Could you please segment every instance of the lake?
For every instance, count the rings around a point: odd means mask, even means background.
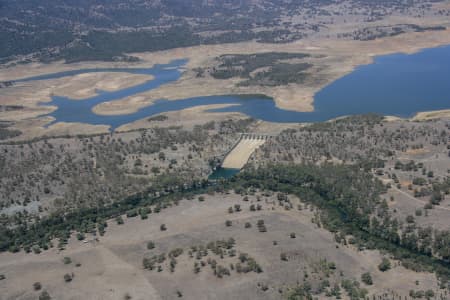
[[[256,119],[272,122],[318,122],[348,115],[371,113],[404,117],[410,117],[421,111],[450,109],[450,45],[426,50],[413,54],[395,54],[377,57],[372,64],[360,66],[351,73],[331,83],[315,95],[313,112],[298,112],[276,108],[273,99],[262,95],[222,95],[170,100],[160,99],[153,104],[143,108],[134,113],[122,115],[103,116],[92,113],[92,108],[102,103],[121,99],[157,88],[162,85],[177,81],[182,76],[182,68],[188,60],[175,60],[168,64],[156,65],[152,68],[86,69],[62,72],[27,78],[16,81],[44,80],[94,72],[124,72],[153,75],[154,79],[131,87],[112,92],[102,91],[92,97],[76,101],[66,97],[53,96],[51,101],[40,105],[57,106],[56,110],[47,115],[55,119],[46,126],[59,122],[76,122],[97,125],[109,125],[111,130],[128,123],[158,114],[209,104],[233,104],[229,107],[207,110],[211,112],[240,112]]]

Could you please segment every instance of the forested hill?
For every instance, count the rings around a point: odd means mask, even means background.
[[[333,22],[335,16],[360,16],[360,22],[368,22],[380,19],[389,14],[398,13],[406,15],[423,15],[435,0],[429,2],[416,0],[406,2],[398,0],[264,0],[75,0],[0,0],[0,62],[10,61],[20,57],[25,60],[34,59],[46,60],[53,59],[64,59],[70,61],[101,59],[99,60],[130,59],[123,54],[129,52],[160,50],[183,46],[253,40],[264,42],[288,42],[300,39],[325,29]]]

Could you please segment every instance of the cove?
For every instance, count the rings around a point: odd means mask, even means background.
[[[53,96],[50,102],[40,104],[56,106],[56,110],[47,115],[55,119],[46,126],[59,122],[76,122],[97,125],[109,125],[112,131],[120,126],[141,119],[166,112],[175,111],[202,105],[217,104],[227,104],[227,107],[207,110],[211,112],[240,112],[256,119],[272,122],[315,122],[324,121],[343,116],[370,113],[403,117],[410,117],[421,111],[450,109],[450,45],[424,50],[414,54],[395,54],[377,57],[372,64],[358,67],[351,73],[331,83],[315,95],[313,112],[298,112],[276,108],[273,99],[260,95],[225,95],[198,97],[174,100],[160,100],[131,114],[104,116],[93,113],[92,108],[99,104],[120,99],[154,89],[160,86],[177,80],[181,77],[182,68],[188,60],[175,60],[168,64],[156,65],[152,68],[86,69],[62,72],[22,79],[16,82],[43,80],[93,72],[124,72],[153,75],[154,79],[135,86],[112,92],[102,91],[96,96],[77,101],[66,97]]]

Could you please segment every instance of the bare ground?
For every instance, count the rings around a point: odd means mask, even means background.
[[[314,272],[314,267],[323,259],[336,263],[337,268],[329,279],[352,278],[359,279],[361,274],[370,271],[375,284],[367,287],[371,296],[392,291],[405,297],[410,289],[432,289],[438,292],[436,280],[432,274],[412,272],[394,264],[393,270],[382,273],[377,268],[382,256],[376,251],[358,251],[351,246],[337,246],[332,234],[310,222],[313,212],[308,209],[298,210],[286,210],[276,204],[275,197],[263,197],[259,203],[254,196],[249,196],[249,202],[243,201],[241,195],[225,195],[205,196],[205,202],[183,200],[179,205],[164,210],[158,214],[151,214],[148,220],[126,219],[124,226],[109,222],[106,235],[96,242],[89,236],[87,244],[72,238],[66,251],[51,250],[38,255],[0,253],[0,268],[7,278],[0,282],[0,299],[36,299],[38,292],[33,291],[32,284],[38,280],[54,299],[122,299],[128,294],[134,299],[175,299],[179,290],[185,299],[278,299],[282,296],[279,291],[295,285],[297,281],[301,282],[308,271],[310,280],[319,281],[323,274]],[[236,240],[237,253],[247,253],[261,265],[263,273],[238,274],[233,270],[229,276],[217,278],[207,264],[197,275],[193,271],[193,263],[198,260],[187,255],[189,247],[231,237]],[[143,270],[142,260],[146,255],[163,253],[176,248],[184,248],[184,253],[177,258],[178,263],[173,273],[169,272],[167,263],[163,263],[162,272]],[[256,220],[264,220],[268,232],[257,232]],[[240,204],[243,211],[230,214],[226,210],[235,204]],[[249,204],[262,204],[262,211],[250,212]],[[74,273],[73,282],[65,283],[62,275]],[[148,240],[155,241],[156,248],[152,250],[145,249]],[[231,262],[237,258],[216,258],[220,264]],[[61,260],[66,256],[71,257],[73,263],[66,265]],[[287,254],[288,262],[279,259],[282,252]],[[162,223],[166,223],[167,231],[159,231]],[[244,222],[249,222],[254,226],[244,229]],[[232,226],[226,227],[225,220],[232,220]],[[297,236],[294,240],[288,236],[293,231]],[[265,292],[261,288],[261,284],[269,286]],[[79,268],[74,265],[81,262]]]

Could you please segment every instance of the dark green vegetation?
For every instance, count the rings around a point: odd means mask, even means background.
[[[270,190],[295,195],[318,208],[322,212],[317,220],[323,227],[335,233],[337,242],[346,243],[347,237],[352,236],[352,243],[356,243],[363,248],[384,250],[403,262],[404,266],[417,270],[436,271],[444,283],[450,276],[449,252],[450,247],[450,231],[435,231],[434,235],[418,227],[419,234],[414,239],[411,233],[399,235],[397,231],[407,232],[388,213],[384,208],[385,202],[381,201],[380,195],[386,191],[386,187],[369,173],[356,166],[336,165],[326,164],[322,166],[309,165],[289,166],[277,165],[256,169],[250,169],[228,181],[222,181],[213,185],[207,181],[193,181],[187,182],[174,176],[158,180],[158,185],[154,185],[145,191],[112,204],[94,208],[78,210],[64,215],[51,215],[29,224],[18,224],[12,229],[2,224],[1,235],[0,250],[19,251],[22,247],[27,251],[41,248],[46,249],[52,246],[50,241],[54,238],[59,238],[59,247],[63,248],[72,231],[83,232],[91,232],[97,228],[101,235],[104,234],[107,220],[134,210],[139,211],[153,206],[155,213],[193,193],[222,192],[232,189],[238,193],[244,193],[250,189]],[[380,268],[384,267],[387,263],[383,262]]]
[[[144,31],[120,32],[113,33],[101,31],[93,31],[86,35],[81,37],[81,41],[74,46],[63,49],[59,55],[52,54],[44,58],[49,60],[57,58],[61,59],[65,59],[68,63],[86,60],[123,60],[132,62],[138,59],[125,55],[125,53],[164,50],[179,47],[184,47],[198,45],[201,43],[201,39],[195,35],[186,27],[173,27],[162,32]]]
[[[332,16],[337,15],[355,18],[362,23],[375,21],[392,14],[414,15],[422,18],[431,8],[430,2],[415,0],[406,2],[399,0],[390,1],[330,0],[311,1],[249,0],[206,1],[202,0],[164,0],[160,1],[130,0],[104,0],[82,1],[59,0],[55,1],[13,0],[5,0],[0,3],[0,42],[2,46],[0,50],[0,62],[10,61],[19,56],[23,56],[20,61],[64,59],[69,62],[84,60],[136,60],[125,54],[130,52],[162,50],[177,47],[205,44],[213,44],[255,40],[260,42],[277,43],[292,42],[328,29],[333,25]],[[445,16],[448,12],[444,10],[432,12],[439,16]],[[340,8],[336,10],[330,8],[331,2]]]
[[[9,81],[4,81],[6,82],[0,82],[0,88],[10,87],[14,85],[13,82]],[[3,105],[0,105],[0,107],[3,107]],[[0,110],[1,112],[1,108]]]
[[[330,284],[329,280],[323,280],[319,289],[319,291],[314,291],[309,281],[306,281],[286,293],[286,298],[289,300],[299,300],[297,299],[313,300],[317,294],[321,294],[324,293],[327,298],[335,297],[337,299],[341,299],[342,294],[346,294],[349,298],[354,300],[363,299],[367,299],[368,294],[368,290],[360,286],[360,284],[357,280],[343,279],[339,283],[337,282],[333,285]]]
[[[171,249],[167,254],[165,252],[157,254],[153,251],[142,260],[143,268],[150,271],[162,272],[167,269],[174,274],[179,259],[187,258],[195,258],[193,269],[194,275],[202,272],[206,272],[205,267],[209,266],[216,277],[221,278],[225,276],[231,276],[233,271],[237,273],[247,273],[252,272],[259,273],[263,272],[261,266],[250,256],[246,253],[237,253],[236,242],[232,237],[228,239],[211,242],[206,244],[194,245],[187,250],[180,248]],[[223,262],[224,258],[228,258],[227,265]]]
[[[350,34],[344,35],[342,37],[351,37],[355,40],[359,40],[364,41],[373,40],[386,37],[399,35],[408,32],[416,32],[433,31],[446,30],[446,27],[442,26],[421,26],[414,24],[399,24],[395,26],[379,26],[363,28],[356,31]]]
[[[345,162],[360,164],[367,170],[374,168],[382,168],[388,160],[408,150],[415,149],[418,145],[426,143],[436,147],[447,144],[447,139],[450,129],[450,125],[443,122],[439,124],[435,122],[425,123],[406,122],[399,125],[392,126],[388,123],[383,122],[383,117],[369,114],[361,116],[355,116],[330,122],[312,124],[311,126],[285,130],[272,142],[264,145],[261,150],[261,164],[267,159],[291,163],[304,161],[317,162],[323,159],[330,159],[335,158]]]
[[[447,280],[450,275],[449,255],[448,251],[450,244],[450,231],[435,231],[434,235],[426,228],[417,228],[411,232],[410,228],[403,228],[383,208],[386,204],[380,199],[379,195],[385,192],[386,187],[368,173],[354,166],[341,166],[325,165],[321,167],[303,166],[276,166],[244,173],[238,176],[237,183],[244,179],[242,188],[254,187],[284,192],[288,194],[294,194],[312,203],[322,211],[320,218],[322,226],[335,233],[338,242],[346,242],[342,237],[350,235],[363,247],[370,249],[383,249],[391,253],[394,257],[403,261],[404,266],[418,270],[429,270],[434,268]],[[385,271],[388,263],[384,260],[381,266]],[[402,235],[397,234],[399,230],[403,232]]]
[[[252,256],[242,256],[229,237],[235,238],[238,243],[245,241],[241,233],[249,234],[272,248],[273,263],[291,267],[304,257],[285,245],[304,242],[305,232],[301,228],[277,225],[278,217],[271,215],[273,210],[296,218],[308,213],[311,218],[310,228],[324,228],[333,234],[327,238],[331,254],[342,248],[351,251],[378,249],[382,256],[361,274],[350,274],[342,263],[308,261],[303,272],[303,280],[283,285],[258,277],[258,293],[277,293],[290,299],[312,299],[316,296],[364,298],[380,285],[380,270],[389,277],[398,272],[398,263],[411,270],[436,272],[443,289],[450,275],[450,234],[447,221],[450,189],[448,156],[450,123],[446,120],[423,122],[400,121],[386,122],[378,115],[365,115],[286,130],[266,142],[255,154],[243,172],[227,180],[207,181],[192,160],[207,168],[217,163],[217,153],[225,151],[227,147],[211,150],[211,144],[221,144],[231,147],[240,132],[258,127],[251,120],[212,122],[189,129],[171,127],[78,138],[59,138],[20,143],[2,143],[0,149],[5,158],[3,180],[16,180],[1,187],[14,187],[18,192],[34,183],[44,195],[53,195],[57,189],[57,177],[66,182],[75,175],[64,177],[72,165],[84,176],[90,174],[91,185],[74,181],[72,191],[84,189],[89,190],[77,198],[68,198],[72,193],[63,194],[47,206],[49,210],[7,213],[18,206],[14,203],[3,206],[6,214],[0,217],[0,250],[5,251],[26,251],[38,254],[52,247],[64,249],[69,239],[74,243],[92,239],[114,233],[107,226],[112,223],[132,225],[140,219],[149,219],[156,232],[175,235],[172,240],[150,236],[140,241],[141,254],[136,259],[137,265],[148,269],[147,277],[183,276],[185,271],[203,276],[211,275],[232,280],[239,271],[249,277],[258,276],[252,272],[272,273],[273,269],[261,260],[262,270],[256,267],[262,256],[247,245],[245,250]],[[179,205],[201,209],[211,201],[226,200],[228,192],[235,202],[222,206],[223,220],[215,226],[207,240],[200,232],[180,242],[176,224],[155,215],[167,208]],[[429,286],[421,284],[412,292],[415,298],[425,297]],[[257,211],[264,214],[245,221],[238,216]],[[72,266],[78,263],[78,256],[63,259],[62,254],[60,259]],[[33,172],[49,161],[47,173]],[[70,281],[64,282],[63,271],[58,279],[65,286],[71,286]],[[74,160],[70,166],[60,158],[69,156]],[[188,291],[176,286],[178,291],[188,297]],[[22,198],[13,193],[9,197],[14,200]],[[226,236],[216,237],[216,229]],[[38,157],[33,166],[30,162],[32,157]],[[70,280],[79,283],[69,272]],[[435,289],[436,295],[446,293]],[[117,165],[114,170],[107,162]],[[29,203],[25,210],[36,204]],[[16,165],[24,160],[29,163]],[[208,243],[219,238],[224,240]]]
[[[258,85],[271,86],[286,85],[290,83],[303,83],[308,74],[304,72],[313,66],[306,62],[288,63],[287,60],[300,60],[310,56],[308,54],[298,53],[272,52],[267,53],[251,54],[247,55],[241,54],[236,54],[222,55],[216,59],[216,66],[208,69],[197,69],[197,76],[201,76],[206,72],[210,73],[215,79],[229,79],[235,77],[239,77],[246,80],[238,84],[242,86]]]
[[[201,171],[215,165],[217,157],[224,154],[235,141],[238,132],[243,132],[254,122],[250,120],[212,122],[189,129],[178,127],[157,128],[120,133],[113,135],[105,134],[81,137],[44,138],[33,141],[0,144],[0,208],[21,206],[26,210],[36,204],[43,207],[38,210],[43,211],[48,207],[64,210],[101,205],[119,200],[139,191],[149,183],[149,178],[159,175],[175,173],[186,178],[202,176]],[[4,131],[9,135],[13,133],[8,127]],[[21,212],[21,218],[32,217]],[[51,205],[45,206],[46,201],[50,201]]]
[[[46,291],[44,291],[40,294],[39,299],[40,300],[48,300],[52,299],[48,292]]]
[[[390,259],[384,258],[383,258],[381,263],[380,263],[378,267],[380,271],[384,272],[389,270],[391,268],[391,264],[389,260]]]
[[[14,111],[24,109],[24,106],[18,105],[0,105],[0,112],[10,111]],[[7,87],[6,85],[5,87]]]
[[[36,53],[42,59],[65,59],[69,62],[84,60],[134,60],[123,53],[131,52],[163,50],[177,47],[197,45],[204,43],[212,44],[256,39],[275,42],[283,38],[289,40],[301,38],[303,34],[296,31],[271,28],[280,21],[275,19],[285,7],[279,6],[282,2],[272,4],[266,3],[261,7],[251,4],[251,1],[215,1],[208,3],[199,0],[191,1],[164,0],[159,2],[137,1],[108,1],[102,0],[73,2],[65,0],[59,0],[57,4],[52,1],[3,1],[0,11],[1,23],[0,41],[4,46],[0,51],[0,58],[7,60],[17,55]],[[225,32],[208,36],[200,35],[204,31],[223,31],[225,28]],[[256,32],[252,31],[254,26],[270,26],[267,30]]]
[[[8,139],[13,138],[22,134],[22,132],[18,130],[14,129],[10,129],[7,127],[10,127],[10,124],[6,122],[1,122],[0,120],[0,140],[4,140]],[[2,108],[0,106],[0,112]],[[6,109],[8,109],[7,107]]]
[[[370,273],[366,272],[367,273],[363,273],[361,277],[361,281],[367,285],[372,285],[373,283],[372,277]]]
[[[158,116],[154,116],[147,119],[148,122],[156,122],[154,121],[159,122],[165,121],[169,118],[167,116],[163,115],[156,115]]]
[[[446,162],[450,124],[446,122],[402,122],[400,126],[382,121],[379,116],[370,115],[352,117],[330,122],[316,124],[302,128],[286,130],[275,139],[260,148],[258,165],[266,165],[268,161],[277,161],[289,165],[295,163],[332,161],[339,160],[346,164],[351,164],[359,167],[361,171],[369,172],[392,182],[385,185],[388,189],[396,183],[395,189],[406,188],[413,192],[414,197],[423,202],[425,218],[429,210],[442,203],[450,193],[449,170]],[[373,212],[361,210],[366,215],[356,229],[353,225],[358,222],[353,221],[350,229],[345,225],[344,236],[351,232],[355,239],[359,241],[361,249],[368,248],[384,249],[391,253],[407,267],[416,270],[428,270],[432,268],[439,270],[443,277],[448,276],[448,270],[450,242],[450,234],[447,230],[439,231],[427,224],[421,227],[419,220],[424,212],[418,208],[415,219],[412,215],[398,214],[400,209],[390,209],[387,203],[387,197],[383,196]],[[400,162],[393,159],[415,151],[423,151],[428,154],[422,158],[425,163],[420,163],[404,159]],[[434,172],[430,172],[425,165],[428,158],[436,159],[441,156],[443,164],[441,168],[434,167]],[[410,185],[403,187],[399,180],[414,179]],[[344,243],[356,241],[343,239],[337,233],[336,240]],[[359,220],[361,216],[352,215]],[[396,201],[391,195],[390,201]],[[331,231],[343,229],[331,228]],[[408,197],[406,203],[412,201]],[[439,176],[434,175],[439,170]]]
[[[331,122],[314,124],[303,128],[286,130],[277,137],[275,141],[265,144],[261,149],[260,157],[261,165],[267,160],[289,163],[298,162],[318,162],[324,160],[337,160],[358,165],[368,171],[373,170],[377,176],[384,176],[399,188],[406,188],[412,192],[413,196],[423,201],[425,209],[431,209],[436,205],[440,205],[450,192],[449,166],[445,163],[438,169],[432,167],[435,171],[427,169],[426,162],[430,159],[436,159],[431,153],[441,153],[443,162],[447,161],[448,154],[450,156],[448,141],[450,126],[449,122],[425,122],[421,123],[407,122],[398,126],[383,122],[381,117],[374,115],[365,116],[356,116]],[[424,151],[430,158],[423,158],[426,163],[403,158],[401,161],[396,158],[409,152]],[[411,183],[402,187],[401,180]],[[438,170],[439,175],[435,175]],[[419,211],[419,215],[423,212]]]

